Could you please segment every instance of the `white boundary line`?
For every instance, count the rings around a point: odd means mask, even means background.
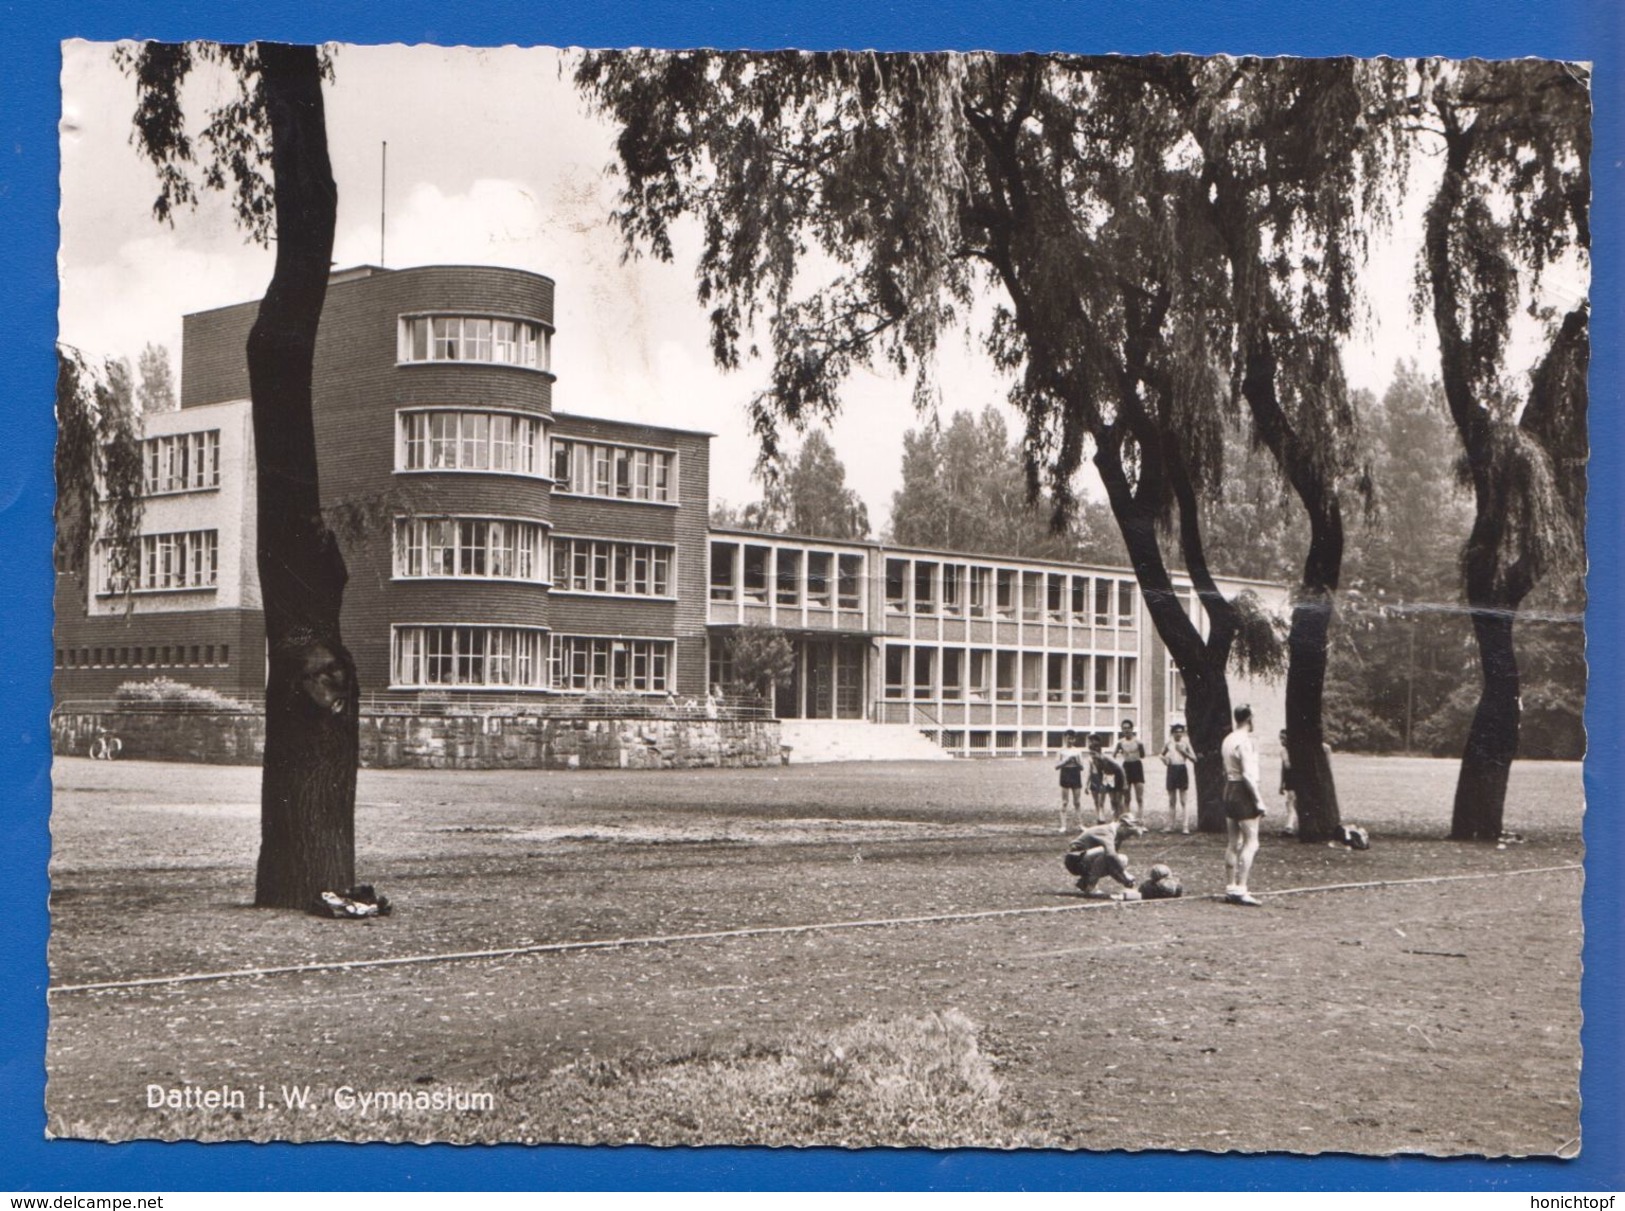
[[[1221,894],[1157,901],[1088,901],[1084,903],[908,917],[752,927],[694,933],[537,944],[481,950],[231,970],[49,987],[46,995],[163,986],[234,979],[517,957],[532,955],[663,945],[672,943],[955,922],[1074,912],[1122,906],[1126,903],[1169,905],[1184,902],[1224,900]],[[1385,887],[1408,886],[1584,870],[1580,862],[1562,865],[1454,875],[1309,886],[1256,893],[1260,898],[1268,898]]]

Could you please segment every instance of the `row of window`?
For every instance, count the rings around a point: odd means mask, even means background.
[[[102,592],[179,590],[213,588],[218,582],[218,533],[214,530],[191,531],[154,534],[141,536],[133,580],[121,576],[103,550],[100,554],[103,567]]]
[[[394,629],[393,680],[398,687],[476,687],[581,691],[604,690],[656,693],[672,688],[673,644],[670,640],[613,638],[551,634],[528,628],[468,626],[399,626]]]
[[[545,566],[546,528],[538,522],[501,519],[439,518],[397,518],[395,524],[395,575],[405,577],[497,578],[541,581]]]
[[[148,496],[216,488],[220,482],[220,435],[218,429],[146,438],[142,444],[143,476],[143,493]]]
[[[940,733],[940,743],[945,749],[978,752],[1053,752],[1062,746],[1065,734],[1059,731],[971,730],[944,729]]]
[[[406,471],[489,471],[543,478],[549,474],[544,418],[522,414],[466,409],[414,409],[400,412],[396,469]],[[557,491],[616,499],[669,503],[676,501],[675,453],[671,450],[554,438],[552,442],[551,470]]]
[[[556,490],[593,496],[668,503],[675,499],[672,451],[555,438],[552,443],[553,477]]]
[[[983,702],[1005,701],[1132,705],[1137,699],[1138,658],[1134,656],[1092,655],[926,646],[887,645],[885,657],[885,698]]]
[[[778,605],[850,609],[862,609],[863,559],[862,555],[728,542],[711,543],[710,594],[711,601],[766,604],[770,599]]]
[[[538,323],[516,319],[452,315],[403,317],[400,330],[399,359],[403,362],[473,362],[509,365],[544,371],[550,369],[550,332]]]
[[[550,675],[553,689],[578,691],[607,690],[635,692],[665,692],[672,688],[672,645],[671,641],[554,635],[551,644]]]
[[[555,537],[552,544],[552,585],[555,590],[577,592],[640,596],[668,597],[672,595],[670,568],[672,549],[664,546],[581,538]]]
[[[400,412],[400,444],[397,466],[404,470],[478,470],[544,477],[546,469],[544,450],[545,428],[542,418],[516,414],[467,410],[418,410]]]
[[[225,667],[229,665],[230,644],[186,645],[108,646],[55,649],[55,668],[153,668],[176,667]]]
[[[889,613],[958,617],[1039,620],[1087,625],[1133,627],[1138,591],[1134,580],[980,566],[930,560],[893,558],[886,560],[886,602]]]

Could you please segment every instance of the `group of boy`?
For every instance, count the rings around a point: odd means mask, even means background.
[[[1089,769],[1089,784],[1096,808],[1096,823],[1084,826],[1070,848],[1068,867],[1079,874],[1078,885],[1087,895],[1094,895],[1100,879],[1109,877],[1134,893],[1137,884],[1119,847],[1123,841],[1146,833],[1135,814],[1135,805],[1143,810],[1145,746],[1135,738],[1133,722],[1125,719],[1115,748],[1108,757],[1096,736],[1080,749],[1075,733],[1067,732],[1057,768],[1061,770],[1061,825],[1067,831],[1068,795],[1082,825],[1079,791],[1085,766]],[[1231,904],[1260,906],[1247,885],[1259,844],[1260,821],[1266,816],[1251,707],[1239,706],[1233,712],[1235,727],[1220,745],[1226,783],[1223,798],[1227,827],[1225,900]],[[1175,723],[1160,755],[1167,769],[1170,820],[1165,832],[1189,833],[1188,809],[1189,770],[1197,758],[1181,724]],[[1157,866],[1147,887],[1174,887],[1165,867]],[[1282,794],[1290,796],[1289,766],[1283,769]]]
[[[1082,828],[1084,824],[1081,795],[1087,770],[1087,786],[1094,804],[1095,824],[1103,824],[1130,812],[1143,817],[1145,809],[1145,766],[1148,749],[1138,737],[1132,720],[1124,720],[1114,746],[1108,755],[1099,734],[1081,740],[1076,732],[1066,731],[1056,767],[1060,772],[1060,825],[1063,832],[1071,831],[1068,825],[1069,806]],[[1169,805],[1169,822],[1163,831],[1189,834],[1188,797],[1191,765],[1197,760],[1182,723],[1174,723],[1159,756],[1166,768],[1165,781]]]

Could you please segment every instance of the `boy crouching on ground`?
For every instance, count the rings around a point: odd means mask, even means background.
[[[1073,841],[1064,860],[1067,869],[1078,876],[1077,886],[1087,896],[1102,898],[1108,893],[1097,891],[1097,884],[1102,877],[1109,877],[1126,888],[1133,889],[1137,882],[1119,848],[1128,839],[1144,835],[1147,830],[1130,815],[1123,815],[1112,820],[1085,828]]]

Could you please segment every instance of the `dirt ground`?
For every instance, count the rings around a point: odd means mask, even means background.
[[[1573,1153],[1578,1147],[1580,871],[1581,776],[1577,764],[1515,768],[1507,821],[1528,839],[1503,849],[1446,842],[1453,762],[1338,757],[1345,819],[1373,829],[1374,849],[1361,853],[1267,837],[1252,883],[1267,905],[1249,911],[1206,899],[1224,883],[1219,838],[1147,836],[1130,853],[1138,868],[1166,860],[1188,887],[1184,901],[1117,905],[1081,901],[1062,868],[1051,772],[1042,762],[992,761],[652,774],[362,771],[358,806],[359,870],[398,906],[384,921],[340,922],[248,908],[257,838],[257,770],[58,760],[55,771],[48,1116],[54,1134],[106,1138],[317,1138],[749,1143],[736,1122],[648,1092],[723,1089],[704,1074],[778,1057],[864,1024],[968,1019],[997,1111],[947,1142],[972,1146],[1511,1155]],[[615,939],[664,939],[645,944],[104,989],[78,987],[101,982]],[[498,1105],[486,1114],[358,1113],[334,1105],[335,1090],[488,1091]],[[823,1135],[816,1105],[782,1112],[807,1115],[806,1143],[917,1143],[891,1119]],[[149,1107],[151,1087],[245,1090],[244,1110]],[[1459,875],[1475,878],[1287,894],[1332,885]],[[311,1086],[314,1110],[281,1107],[283,1086]],[[610,1101],[617,1080],[642,1115]]]

